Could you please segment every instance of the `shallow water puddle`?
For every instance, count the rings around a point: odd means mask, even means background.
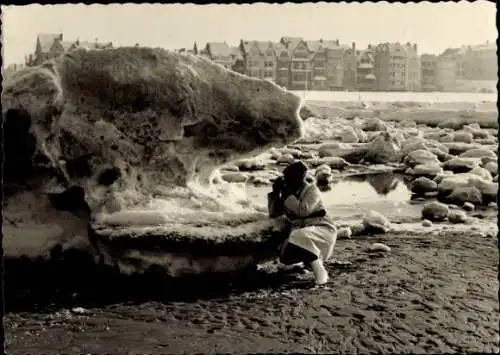
[[[350,176],[338,181],[332,183],[330,190],[323,192],[324,202],[327,206],[346,205],[369,203],[384,203],[395,204],[408,202],[412,194],[400,178],[393,174],[370,174],[359,176]]]
[[[400,176],[390,173],[354,175],[345,177],[333,182],[329,191],[323,191],[323,200],[327,208],[332,215],[341,218],[357,217],[371,210],[375,210],[383,214],[390,215],[402,215],[415,216],[420,213],[420,207],[409,204],[411,196],[411,192]],[[257,202],[262,203],[266,201],[266,195],[270,191],[270,187],[265,187],[247,186],[248,197]]]

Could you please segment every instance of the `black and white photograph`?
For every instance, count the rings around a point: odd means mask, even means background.
[[[496,2],[482,0],[400,3],[389,2],[200,4],[2,4],[2,221],[3,345],[7,354],[382,354],[499,353],[500,345],[498,214],[498,76]]]

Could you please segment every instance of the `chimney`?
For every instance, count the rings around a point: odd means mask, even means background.
[[[368,44],[368,49],[372,49],[372,45],[370,44]]]
[[[352,42],[352,46],[353,52],[355,52],[356,46],[355,42]]]
[[[339,41],[340,40],[336,39],[336,45],[339,45]]]
[[[64,40],[63,39],[63,33],[60,33],[59,36],[60,41]]]
[[[413,46],[414,51],[417,52],[418,48],[416,42]]]

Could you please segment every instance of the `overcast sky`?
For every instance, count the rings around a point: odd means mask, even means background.
[[[351,4],[338,4],[332,3],[272,5],[265,4],[239,5],[89,5],[52,5],[2,6],[3,17],[4,63],[22,63],[26,54],[33,53],[38,33],[64,33],[64,40],[89,40],[112,41],[114,45],[133,45],[138,42],[142,45],[169,48],[191,47],[196,40],[200,48],[208,41],[225,41],[231,45],[237,45],[240,39],[278,41],[281,36],[298,36],[308,39],[339,39],[341,43],[350,44],[354,41],[359,48],[380,42],[414,42],[418,44],[420,53],[441,53],[445,48],[469,44],[477,44],[496,40],[497,34],[495,23],[495,4],[486,1],[456,3],[450,2],[406,4],[373,3]]]

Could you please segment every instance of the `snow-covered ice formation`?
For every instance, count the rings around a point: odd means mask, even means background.
[[[4,241],[6,256],[47,256],[54,245],[73,246],[75,239],[87,241],[90,232],[92,242],[114,262],[128,260],[137,268],[137,260],[143,260],[139,268],[160,265],[173,275],[183,271],[232,268],[235,264],[230,261],[205,262],[195,267],[192,262],[195,255],[204,260],[219,250],[218,258],[238,255],[239,260],[258,258],[255,244],[265,249],[265,239],[276,226],[267,219],[262,206],[251,205],[241,184],[212,183],[220,167],[233,161],[256,155],[272,147],[289,144],[303,136],[303,124],[299,114],[302,104],[300,98],[269,82],[234,73],[201,57],[152,48],[132,47],[102,50],[76,50],[38,66],[20,70],[3,82],[2,100],[6,158],[5,162]],[[176,254],[183,262],[173,262],[174,245],[185,242],[190,247]],[[222,244],[233,244],[243,239],[242,247],[224,254]],[[168,244],[155,243],[161,240],[170,240]],[[216,250],[206,245],[222,247]]]

